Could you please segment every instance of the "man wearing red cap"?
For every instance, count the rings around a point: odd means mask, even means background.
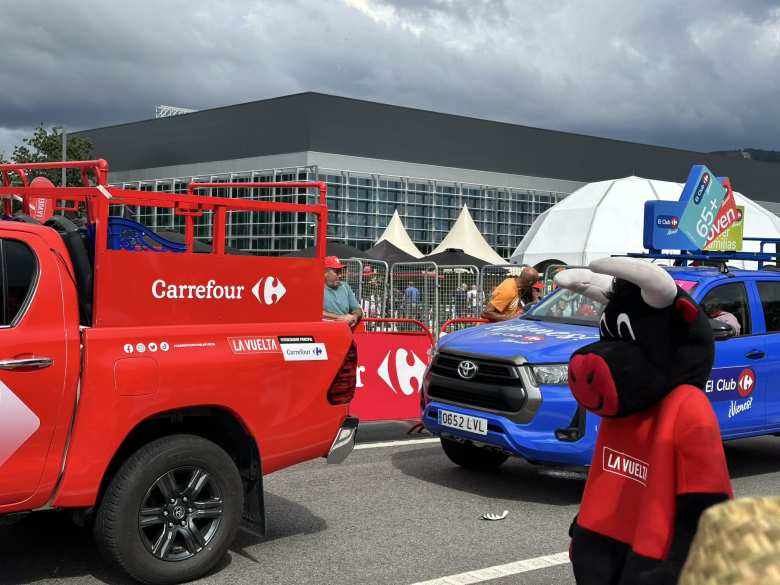
[[[323,319],[346,321],[351,327],[355,327],[362,317],[363,313],[354,293],[348,283],[341,281],[341,272],[345,266],[334,256],[326,256],[325,261],[325,279],[324,298]]]

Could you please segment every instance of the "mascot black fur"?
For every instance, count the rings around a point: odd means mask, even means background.
[[[569,386],[579,405],[602,417],[580,511],[571,527],[571,556],[577,585],[675,585],[684,563],[701,514],[708,506],[733,497],[717,420],[703,389],[709,376],[714,358],[714,344],[710,325],[703,311],[663,268],[642,260],[627,258],[605,258],[592,262],[589,269],[570,269],[556,275],[556,284],[607,304],[600,322],[600,340],[577,351],[569,363]]]

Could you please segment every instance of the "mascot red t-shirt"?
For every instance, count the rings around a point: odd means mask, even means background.
[[[675,585],[703,510],[732,496],[717,419],[702,389],[713,365],[714,347],[710,324],[702,311],[664,269],[639,259],[607,258],[591,262],[590,269],[570,269],[556,276],[557,284],[605,304],[600,323],[600,340],[577,351],[569,363],[569,385],[580,406],[602,417],[591,467],[578,516],[572,526],[572,563],[578,585]]]

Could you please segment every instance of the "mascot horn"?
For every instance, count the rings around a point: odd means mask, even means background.
[[[570,269],[556,275],[555,283],[606,305],[600,321],[600,340],[577,351],[569,363],[569,385],[578,404],[602,418],[580,510],[571,527],[571,556],[577,585],[611,585],[676,584],[702,512],[709,506],[733,497],[717,419],[702,389],[710,374],[714,356],[714,344],[710,325],[703,311],[663,268],[636,258],[605,258],[592,262],[589,269]]]

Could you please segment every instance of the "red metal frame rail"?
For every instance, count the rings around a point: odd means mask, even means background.
[[[355,332],[367,333],[409,335],[427,335],[433,343],[433,337],[432,333],[427,326],[420,321],[415,319],[367,317],[362,319],[355,329]],[[417,331],[405,331],[391,330],[369,331],[365,329],[365,323],[411,324],[416,325],[421,330]]]
[[[96,243],[96,269],[98,265],[98,258],[107,248],[109,205],[120,204],[173,209],[175,214],[185,217],[185,241],[188,251],[192,251],[194,236],[193,217],[200,217],[204,212],[213,211],[213,254],[225,255],[225,228],[227,211],[311,213],[318,217],[317,250],[319,258],[325,257],[327,232],[327,208],[326,203],[327,185],[323,182],[276,182],[190,183],[187,195],[163,192],[143,192],[112,187],[107,184],[109,167],[105,160],[35,163],[0,164],[0,174],[2,181],[0,188],[0,198],[4,198],[4,214],[9,217],[12,213],[12,195],[21,196],[25,209],[29,208],[30,198],[49,198],[55,201],[55,211],[79,211],[79,202],[86,205],[89,221],[95,223]],[[289,188],[318,189],[319,204],[301,204],[194,195],[195,191],[208,188]],[[81,171],[82,185],[77,187],[32,187],[26,173],[37,170],[56,170],[77,169]],[[22,185],[12,185],[12,173],[17,173]],[[72,201],[74,206],[57,206],[56,201]],[[91,170],[94,175],[96,184],[90,185],[89,176]]]

